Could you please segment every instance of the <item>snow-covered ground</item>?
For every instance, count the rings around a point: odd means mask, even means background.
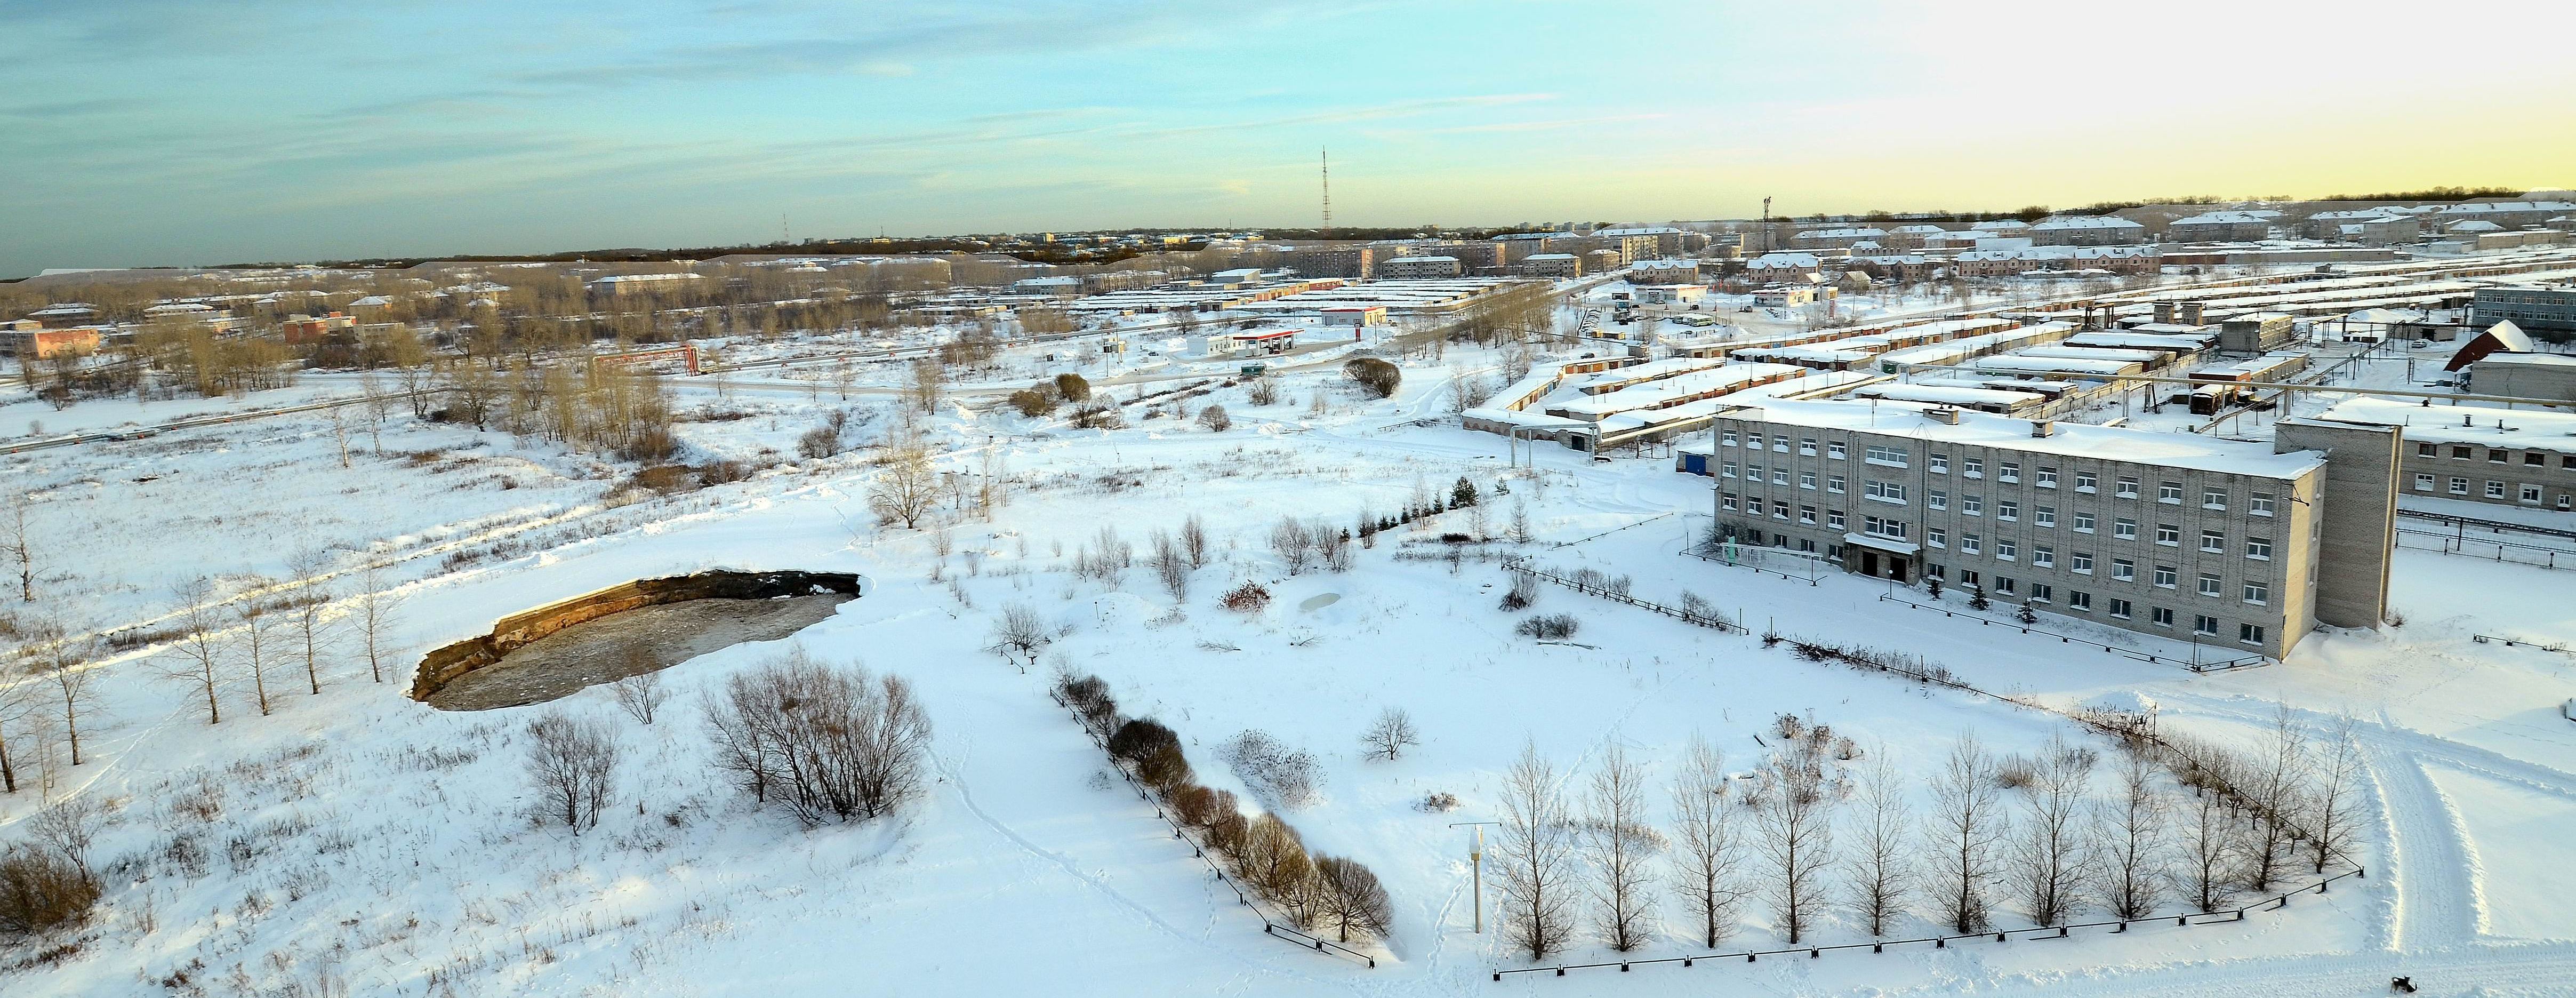
[[[237,685],[217,727],[146,646],[108,656],[77,768],[47,739],[11,734],[29,790],[0,798],[0,840],[21,841],[42,796],[113,800],[118,818],[93,846],[108,896],[74,952],[26,963],[34,944],[0,953],[6,994],[1523,994],[2360,994],[2411,973],[2434,994],[2564,994],[2576,974],[2576,913],[2564,827],[2576,805],[2576,729],[2557,708],[2576,688],[2576,657],[2474,640],[2576,641],[2569,573],[2412,550],[2399,553],[2394,629],[2315,634],[2284,665],[2207,675],[1879,601],[1888,584],[1830,574],[1812,586],[1676,554],[1708,509],[1708,483],[1654,459],[1605,462],[1550,448],[1511,471],[1500,437],[1408,422],[1444,410],[1453,373],[1496,366],[1468,350],[1413,368],[1394,399],[1365,401],[1326,364],[1288,371],[1278,405],[1252,406],[1237,386],[1191,401],[1233,412],[1224,433],[1168,416],[1101,432],[953,404],[925,424],[947,471],[1009,475],[1007,505],[945,525],[947,554],[924,532],[864,527],[870,453],[792,460],[794,438],[838,408],[862,443],[890,432],[894,399],[763,379],[682,391],[691,456],[779,461],[748,480],[663,497],[617,488],[633,468],[494,433],[397,421],[342,466],[329,422],[308,415],[18,456],[8,471],[39,489],[41,604],[88,631],[126,630],[169,612],[170,583],[193,574],[277,576],[298,549],[329,549],[338,568],[395,560],[400,676],[374,685],[343,629],[320,695],[272,679],[275,715],[261,717]],[[1497,819],[1503,769],[1529,743],[1581,789],[1607,745],[1648,766],[1657,821],[1685,742],[1699,735],[1750,771],[1780,714],[1812,718],[1924,777],[1962,731],[2009,755],[2085,734],[2051,715],[1798,659],[1787,650],[1549,586],[1532,610],[1579,617],[1578,644],[1532,644],[1495,605],[1511,578],[1489,557],[1445,558],[1441,532],[1502,532],[1518,507],[1537,536],[1483,547],[1552,568],[1630,576],[1637,597],[1672,604],[1685,589],[1754,627],[1919,653],[1977,685],[2052,706],[2143,695],[2169,727],[2250,745],[2281,700],[2308,722],[2357,713],[2370,776],[2360,857],[2370,874],[2240,923],[1996,944],[1488,979],[1523,964],[1493,932],[1496,870],[1486,868],[1486,934],[1472,932],[1466,822]],[[861,572],[873,588],[790,641],[731,647],[668,670],[676,701],[652,727],[634,724],[597,688],[552,706],[452,715],[403,698],[410,662],[513,611],[634,578],[721,566]],[[1101,675],[1126,708],[1178,730],[1203,781],[1248,795],[1218,746],[1255,728],[1322,761],[1318,800],[1283,812],[1315,850],[1358,858],[1387,882],[1396,917],[1375,969],[1277,941],[1124,784],[1096,781],[1108,763],[1045,691],[1054,666]],[[711,772],[697,697],[788,645],[913,680],[934,723],[932,786],[895,820],[812,830],[751,806]],[[558,708],[616,723],[627,755],[614,808],[579,839],[528,818],[524,722]],[[1288,571],[1267,540],[1283,515],[1348,525],[1465,476],[1485,505],[1381,535],[1348,572]],[[1215,556],[1177,600],[1141,564],[1107,585],[1068,571],[1105,528],[1139,547],[1197,513],[1210,525]],[[995,617],[1024,604],[1063,631],[1027,672],[988,650]],[[1384,707],[1409,710],[1424,742],[1397,762],[1364,761],[1357,736]],[[1263,581],[1278,597],[1259,615],[1225,611],[1214,598],[1242,581]],[[1697,953],[1669,896],[1664,927],[1639,958]],[[1754,902],[1734,946],[1779,945],[1766,905]],[[1868,939],[1838,908],[1814,937],[1827,945]],[[1566,963],[1615,958],[1586,932]],[[1454,812],[1417,807],[1432,792],[1458,796]],[[1042,366],[1015,354],[1001,383]],[[1940,931],[1911,913],[1894,935]],[[2007,901],[2000,927],[2030,925]]]

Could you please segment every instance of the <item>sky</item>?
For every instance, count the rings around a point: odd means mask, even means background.
[[[1753,216],[1770,195],[1777,213],[2009,208],[2181,195],[2316,195],[2439,185],[2576,186],[2576,64],[2547,46],[2576,30],[2576,4],[2443,3],[2437,22],[2423,4],[2069,3],[1278,2],[804,2],[0,0],[0,279],[41,269],[730,244],[797,238],[1141,227],[1313,226],[1319,213],[1319,151],[1331,149],[1334,220],[1341,225],[1486,225],[1551,220],[1648,221]]]

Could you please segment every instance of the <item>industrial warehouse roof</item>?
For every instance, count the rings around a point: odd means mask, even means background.
[[[1937,421],[1922,414],[1936,405],[1890,400],[1871,403],[1844,401],[1774,401],[1721,412],[1719,416],[1795,426],[1867,432],[1937,443],[1996,447],[2041,453],[2289,480],[2304,477],[2324,467],[2324,454],[2307,450],[2275,455],[2269,443],[2248,443],[2185,433],[2055,422],[2051,436],[2033,436],[2034,421],[1967,411],[1958,413],[1957,424]]]

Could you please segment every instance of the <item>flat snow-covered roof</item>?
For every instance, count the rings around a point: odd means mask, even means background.
[[[1996,447],[2036,453],[2134,463],[2287,480],[2308,476],[2325,465],[2322,452],[2301,451],[2275,455],[2269,444],[2240,442],[2188,433],[2056,422],[2052,436],[2032,436],[2033,421],[1969,411],[1960,412],[1958,424],[1938,422],[1921,414],[1935,405],[1889,400],[1872,403],[1848,402],[1772,401],[1724,412],[1720,416],[1797,426],[1867,432],[1937,443]]]

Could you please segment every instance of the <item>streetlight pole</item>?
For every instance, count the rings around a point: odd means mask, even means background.
[[[1474,932],[1482,934],[1481,901],[1481,883],[1482,827],[1501,824],[1499,821],[1449,823],[1449,827],[1473,827],[1475,838],[1470,852],[1471,866],[1473,870],[1472,905],[1474,916]]]

